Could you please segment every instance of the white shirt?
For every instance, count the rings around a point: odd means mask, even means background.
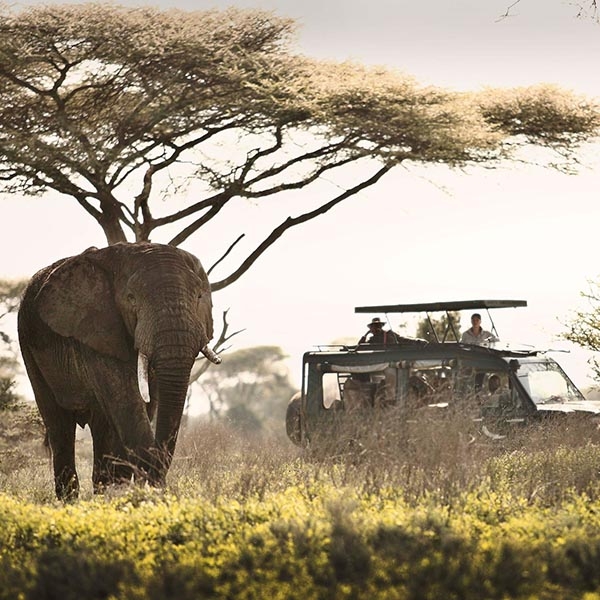
[[[500,341],[492,333],[481,328],[479,334],[477,335],[473,332],[473,328],[470,328],[463,333],[461,337],[461,343],[476,345],[483,345],[488,342],[495,342]]]

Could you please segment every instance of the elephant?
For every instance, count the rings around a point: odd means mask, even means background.
[[[173,246],[146,242],[116,244],[100,249],[92,247],[78,255],[62,259],[36,273],[25,290],[18,313],[18,331],[21,350],[36,402],[46,427],[52,457],[56,496],[63,500],[77,499],[79,492],[79,481],[75,466],[75,445],[76,425],[90,425],[93,445],[93,491],[100,494],[111,483],[134,478],[156,486],[164,486],[175,448],[185,402],[191,368],[199,352],[216,365],[222,360],[208,345],[213,336],[211,287],[206,274],[196,256]]]

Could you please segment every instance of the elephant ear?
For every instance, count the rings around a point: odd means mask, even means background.
[[[131,354],[129,349],[127,331],[116,305],[110,280],[106,272],[83,255],[68,259],[50,272],[36,297],[36,304],[41,317],[51,329],[62,336],[73,338],[98,352],[123,360],[128,360]]]

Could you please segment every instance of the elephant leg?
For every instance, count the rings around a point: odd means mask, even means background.
[[[75,465],[75,442],[76,420],[74,413],[59,406],[54,393],[38,368],[33,356],[25,350],[23,354],[35,397],[36,402],[45,425],[52,455],[56,495],[59,499],[67,501],[77,499],[79,492],[79,483]]]
[[[95,494],[102,494],[108,486],[131,481],[133,470],[127,459],[126,454],[112,423],[100,410],[94,410],[89,423],[93,441],[93,470],[92,474],[93,488]]]
[[[55,483],[55,491],[58,498],[67,501],[75,500],[79,494],[79,481],[75,466],[75,451],[76,421],[74,415],[68,411],[62,411],[63,413],[58,422],[48,429],[48,437],[52,453]]]
[[[118,366],[113,362],[108,369],[100,369],[90,370],[89,376],[99,404],[112,426],[107,429],[115,431],[123,449],[125,461],[132,469],[136,479],[148,480],[151,484],[160,484],[157,475],[160,471],[158,461],[159,455],[147,410],[146,405],[141,398],[138,390],[136,373]],[[110,442],[101,442],[101,444],[110,446]],[[106,447],[98,453],[107,452]]]

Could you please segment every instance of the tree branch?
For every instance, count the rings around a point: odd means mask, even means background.
[[[508,6],[505,12],[501,16],[500,14],[499,18],[495,21],[498,22],[513,15],[510,14],[511,9],[515,7],[516,5],[520,3],[521,0],[515,0],[513,3]]]
[[[118,167],[111,177],[110,182],[115,188],[119,185],[144,162],[150,162],[148,155],[157,148],[164,148],[165,154],[167,149],[171,150],[171,154],[161,161],[153,163],[157,171],[167,168],[177,161],[184,152],[199,145],[222,132],[239,127],[243,119],[230,121],[218,127],[209,128],[206,123],[202,134],[178,146],[175,141],[197,131],[198,125],[190,126],[188,128],[169,133],[168,137],[156,133],[152,135],[152,128],[158,125],[163,118],[147,124],[136,136],[132,136],[118,146],[119,150],[117,154],[126,149],[135,148],[134,144],[141,141],[140,135],[146,135],[149,143],[121,159]]]
[[[358,160],[361,157],[352,156],[345,159],[323,165],[302,179],[288,183],[280,184],[273,187],[256,192],[245,191],[244,196],[248,198],[259,198],[290,190],[300,189],[319,179],[323,174],[330,170]]]
[[[225,252],[207,271],[207,275],[210,275],[214,268],[228,256],[233,249],[246,234],[241,234],[229,247]]]
[[[349,197],[374,184],[386,173],[392,168],[390,165],[383,165],[373,176],[357,185],[347,190],[338,196],[314,210],[293,218],[289,217],[282,223],[272,231],[242,263],[236,270],[227,277],[210,285],[213,291],[217,291],[226,287],[234,282],[242,276],[267,249],[289,229],[315,218],[325,213],[335,206]]]
[[[223,323],[220,335],[212,348],[215,353],[220,353],[226,351],[229,347],[224,346],[230,339],[244,331],[244,329],[238,330],[230,334],[228,334],[229,323],[227,321],[227,315],[230,309],[226,309],[223,313],[222,317]],[[196,360],[190,376],[189,384],[193,383],[199,379],[213,364],[203,356],[199,356]]]
[[[282,173],[291,167],[306,161],[324,157],[334,155],[341,150],[347,149],[349,140],[346,137],[343,141],[316,149],[293,158],[276,167],[266,170],[247,182],[248,186],[253,185],[266,179]]]

